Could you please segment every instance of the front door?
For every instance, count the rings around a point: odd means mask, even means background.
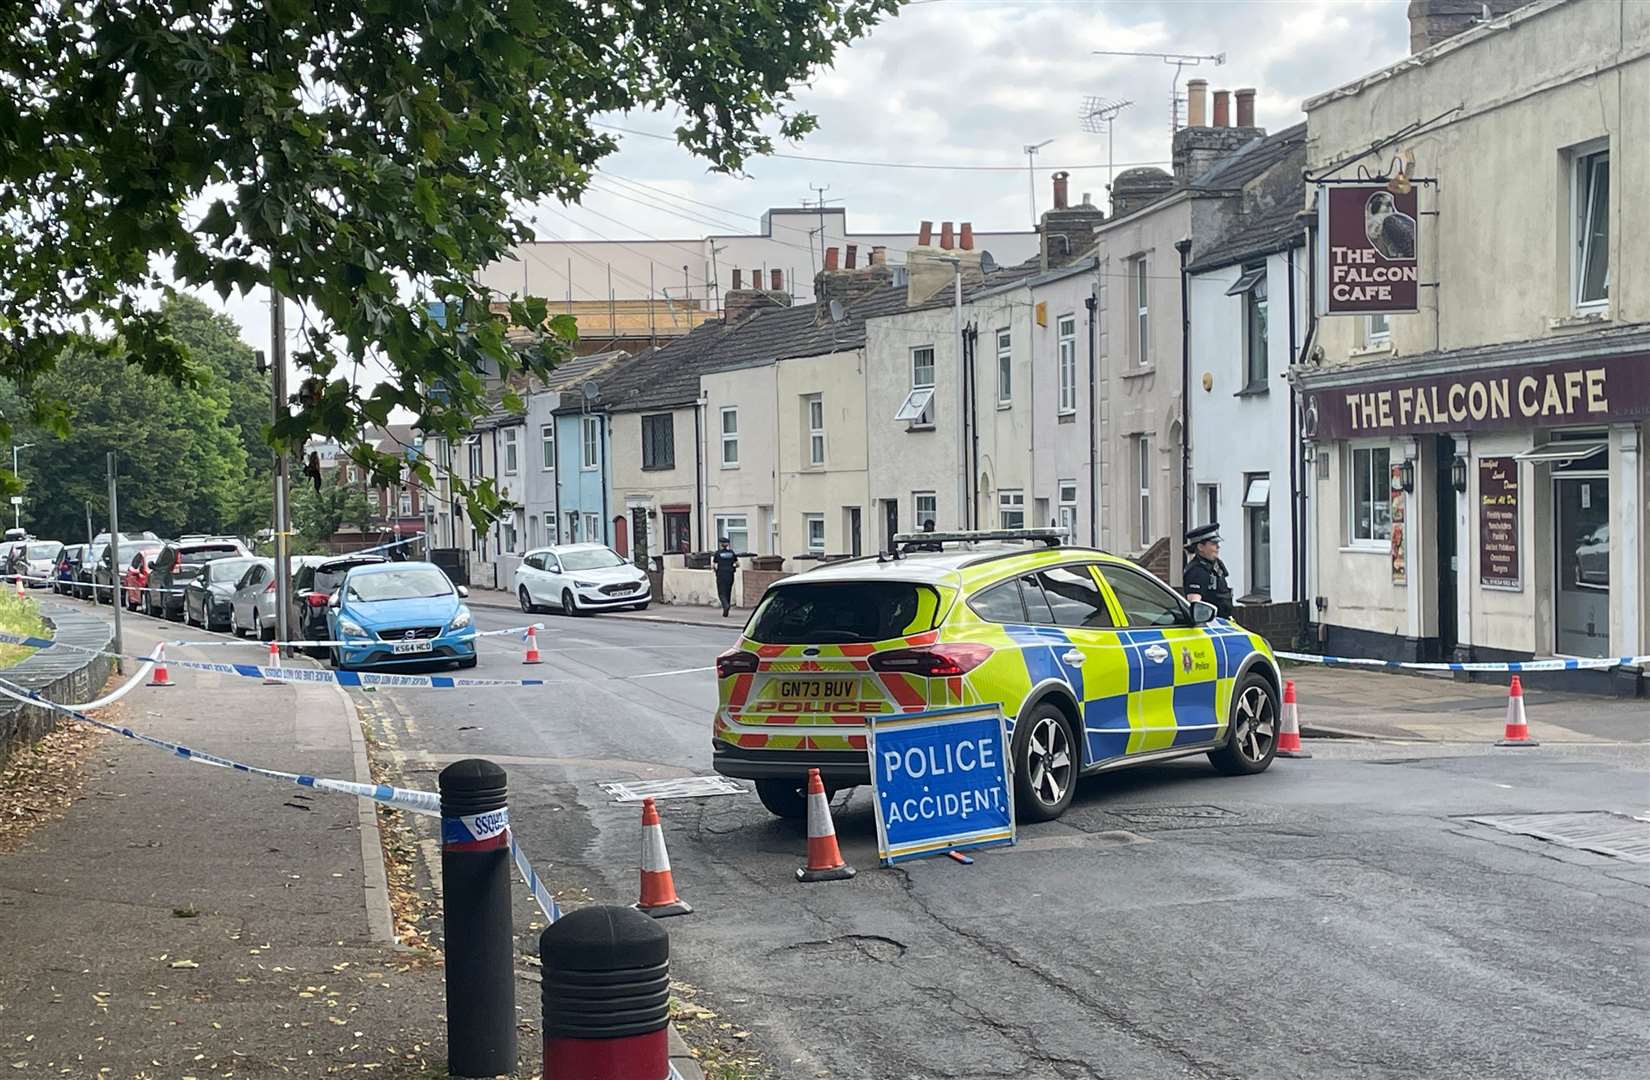
[[[849,537],[851,554],[855,557],[862,556],[861,521],[861,508],[852,506],[848,511]]]
[[[1609,655],[1610,640],[1610,564],[1609,481],[1607,473],[1572,475],[1555,471],[1555,651],[1563,655],[1593,657]],[[1597,469],[1597,458],[1586,464]]]
[[[628,519],[622,515],[618,515],[613,518],[614,542],[615,551],[622,557],[627,558],[629,554],[628,547]]]
[[[1446,661],[1452,659],[1457,645],[1457,581],[1458,569],[1456,496],[1451,477],[1455,454],[1454,440],[1448,434],[1436,437],[1434,479],[1436,518],[1438,640],[1439,658]]]
[[[883,504],[883,524],[882,551],[892,551],[894,547],[893,539],[899,531],[898,499],[884,499]]]

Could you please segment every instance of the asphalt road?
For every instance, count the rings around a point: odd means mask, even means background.
[[[1024,828],[1018,848],[981,853],[971,867],[936,858],[885,871],[875,866],[873,813],[864,791],[838,795],[834,820],[856,880],[801,886],[792,878],[805,850],[801,828],[771,818],[750,795],[662,803],[676,885],[697,912],[671,921],[674,977],[690,983],[787,1078],[1254,1078],[1590,1078],[1632,1080],[1650,1075],[1650,865],[1505,833],[1470,820],[1489,815],[1598,811],[1650,816],[1650,757],[1644,744],[1582,743],[1503,751],[1483,744],[1313,740],[1311,761],[1280,761],[1260,777],[1221,778],[1200,758],[1090,780],[1063,821]],[[640,811],[610,802],[599,781],[708,773],[713,658],[738,630],[544,615],[543,667],[522,668],[518,639],[486,639],[477,676],[544,676],[548,687],[473,692],[400,690],[360,695],[385,751],[399,756],[408,782],[430,788],[440,767],[465,756],[489,756],[510,771],[512,821],[539,871],[567,901],[630,902],[636,895]],[[476,607],[483,629],[520,624],[521,615]],[[523,952],[534,949],[525,916],[517,915]]]

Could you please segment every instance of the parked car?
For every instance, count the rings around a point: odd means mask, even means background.
[[[113,603],[117,593],[124,600],[129,600],[127,576],[138,559],[142,559],[146,567],[164,546],[164,541],[157,539],[128,539],[121,542],[118,547],[107,543],[92,571],[93,592],[98,603]]]
[[[250,557],[245,548],[236,540],[215,540],[211,541],[174,541],[165,545],[152,563],[149,574],[149,591],[144,594],[144,611],[148,614],[169,619],[182,618],[185,611],[183,589],[207,564],[221,559]]]
[[[122,572],[121,581],[121,595],[129,611],[142,609],[150,571],[154,560],[164,546],[164,541],[144,541],[139,544]]]
[[[865,744],[869,717],[974,704],[997,704],[1007,718],[1017,817],[1029,821],[1050,821],[1067,810],[1080,776],[1205,753],[1216,770],[1227,775],[1257,774],[1271,765],[1276,747],[1282,680],[1268,643],[1200,602],[1190,602],[1129,560],[1091,549],[965,543],[936,552],[919,550],[933,534],[912,534],[901,558],[858,558],[798,574],[769,587],[735,647],[716,658],[720,703],[713,720],[712,763],[718,774],[754,780],[762,804],[781,817],[805,816],[807,772],[816,767],[830,790],[869,782]],[[1028,530],[1024,539],[1054,541],[1042,530]]]
[[[273,559],[259,558],[253,561],[235,584],[230,601],[230,632],[239,637],[250,631],[258,639],[273,639],[277,620],[277,585]],[[227,561],[213,565],[213,576],[217,576],[217,566],[227,565]]]
[[[95,599],[97,594],[95,572],[108,549],[111,537],[109,533],[97,533],[83,553],[74,573],[72,595],[81,599]],[[145,531],[139,533],[122,533],[119,538],[122,544],[160,540],[153,532]],[[107,603],[106,595],[103,599]]]
[[[382,564],[388,561],[384,556],[376,554],[351,554],[339,556],[305,556],[301,564],[294,562],[292,590],[292,611],[289,617],[289,624],[295,637],[312,641],[334,640],[329,629],[327,614],[328,603],[348,572],[358,566]],[[307,650],[312,657],[323,658],[329,653],[325,647]]]
[[[28,588],[46,588],[51,582],[57,562],[65,547],[59,541],[40,541],[36,540],[17,545],[8,560],[7,575],[22,574]]]
[[[73,585],[80,561],[89,546],[84,544],[65,545],[54,566],[52,586],[54,592],[61,595],[71,594]]]
[[[407,561],[355,566],[346,573],[341,585],[328,604],[328,627],[331,638],[348,644],[328,648],[332,666],[344,669],[451,661],[462,669],[476,666],[475,630],[469,608],[462,602],[469,592],[462,586],[455,587],[440,569],[429,562]]]
[[[197,573],[187,578],[183,586],[183,620],[186,625],[197,625],[209,630],[230,626],[233,596],[246,572],[260,560],[250,556],[218,558],[204,563]]]
[[[598,610],[627,607],[645,611],[651,599],[649,578],[646,573],[605,545],[586,543],[546,547],[529,551],[515,570],[514,584],[521,610],[530,613],[552,604],[565,614],[579,615]]]

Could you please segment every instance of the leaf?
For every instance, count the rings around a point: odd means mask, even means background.
[[[175,969],[193,969],[201,967],[199,963],[191,960],[183,959],[172,961],[168,966]]]

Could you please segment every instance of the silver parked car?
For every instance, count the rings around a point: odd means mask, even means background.
[[[237,637],[250,633],[261,640],[272,640],[277,622],[277,589],[273,560],[262,558],[250,565],[236,583],[230,602],[230,630]]]

